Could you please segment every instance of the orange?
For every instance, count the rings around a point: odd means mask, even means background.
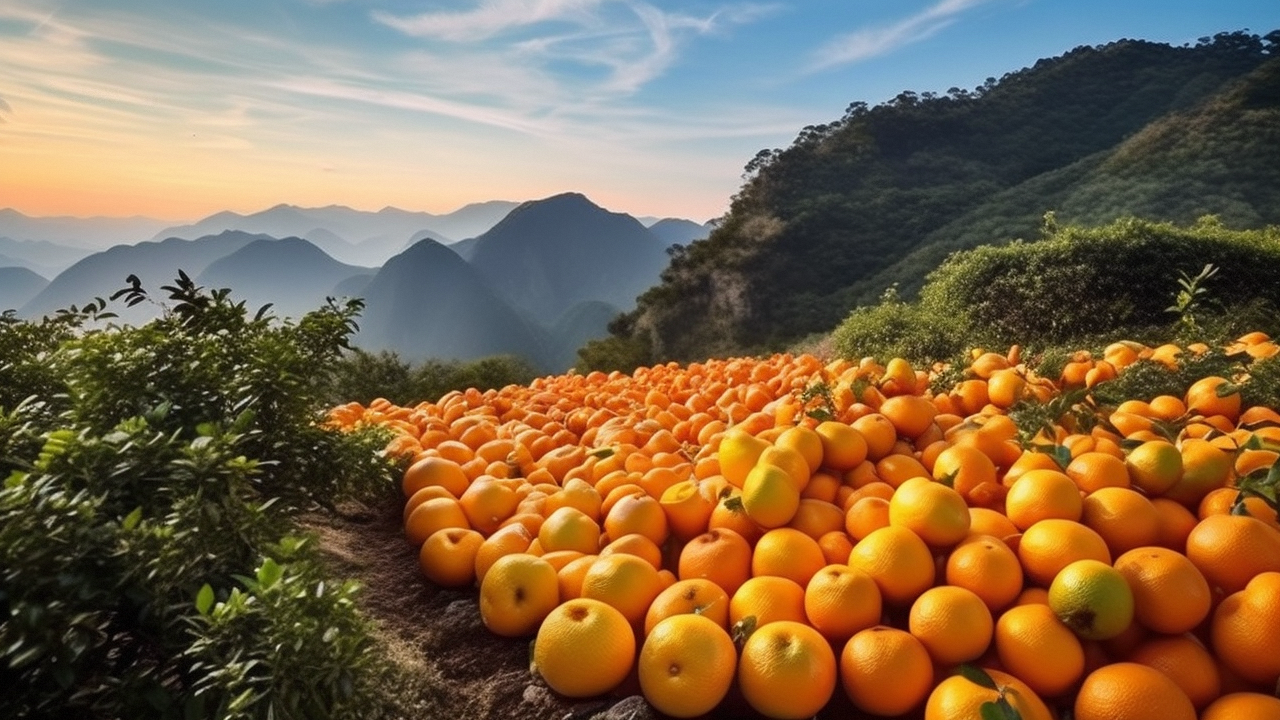
[[[852,552],[853,542],[849,535],[843,530],[836,530],[825,534],[817,540],[828,564],[846,564],[850,553]]]
[[[989,535],[999,539],[1018,534],[1020,529],[1005,515],[993,509],[982,507],[971,507],[969,511],[971,519],[970,526],[970,535]]]
[[[1057,574],[1049,588],[1049,606],[1062,622],[1083,639],[1104,640],[1116,637],[1126,630],[1134,618],[1134,596],[1125,576],[1110,565],[1096,560],[1084,559],[1070,563]]]
[[[800,719],[812,717],[828,703],[835,689],[837,676],[836,659],[830,645],[815,629],[801,622],[779,621],[758,627],[743,645],[738,665],[738,684],[746,701],[755,710],[771,718]]]
[[[726,629],[728,628],[728,617],[729,597],[721,587],[704,578],[691,578],[677,581],[660,592],[646,612],[644,630],[647,636],[656,624],[669,617],[682,614],[698,614],[715,622]]]
[[[1144,641],[1128,655],[1127,660],[1155,668],[1172,679],[1187,695],[1197,709],[1203,708],[1220,695],[1220,678],[1214,658],[1199,640],[1189,634],[1157,636]]]
[[[741,490],[737,488],[731,488],[728,494],[720,499],[713,510],[708,523],[708,530],[723,529],[731,530],[744,537],[749,543],[753,543],[763,534],[764,529],[747,515],[743,506],[741,496]]]
[[[646,560],[630,554],[617,554],[606,556],[600,556],[588,569],[582,579],[581,597],[600,600],[618,609],[631,625],[640,627],[651,604],[664,587],[657,570]]]
[[[505,520],[513,515],[519,503],[520,496],[510,481],[483,476],[471,483],[458,499],[471,527],[487,535],[497,530]]]
[[[842,685],[851,702],[862,711],[881,716],[895,716],[904,714],[920,705],[925,699],[933,685],[933,669],[931,659],[923,644],[916,638],[903,630],[881,625],[858,632],[845,644],[840,657],[840,670]]]
[[[837,471],[847,471],[857,466],[867,459],[869,450],[868,442],[855,427],[836,421],[825,421],[818,424],[813,432],[818,436],[822,450],[821,457],[821,465]]]
[[[1129,487],[1131,482],[1125,461],[1113,455],[1103,452],[1092,451],[1082,453],[1074,458],[1064,471],[1077,485],[1081,491],[1087,494],[1104,487]]]
[[[1189,698],[1174,681],[1156,669],[1136,663],[1124,662],[1102,666],[1090,673],[1083,682],[1074,702],[1074,719],[1079,720],[1196,720],[1196,711]]]
[[[429,486],[442,486],[451,493],[455,498],[461,496],[468,487],[469,480],[458,463],[439,457],[427,457],[413,463],[405,472],[402,481],[402,491],[407,499],[421,488]]]
[[[844,530],[846,514],[843,510],[830,502],[809,498],[801,498],[796,513],[786,526],[796,529],[813,538],[817,539],[830,532],[840,530]]]
[[[889,521],[891,526],[900,526],[910,530],[931,546],[939,548],[952,547],[968,534],[970,526],[969,509],[960,493],[940,483],[925,477],[917,477],[906,481],[898,487],[889,503]]]
[[[923,643],[936,665],[949,666],[976,659],[984,653],[991,642],[993,630],[993,620],[990,610],[975,593],[960,587],[945,585],[928,589],[917,598],[911,607],[908,622],[909,632]]]
[[[637,533],[630,533],[612,541],[599,550],[599,556],[603,557],[619,553],[629,554],[642,558],[659,570],[662,570],[663,558],[662,550],[649,539]]]
[[[1201,715],[1199,720],[1234,720],[1247,717],[1251,720],[1280,720],[1280,699],[1273,695],[1251,692],[1237,692],[1221,696],[1206,707]]]
[[[1064,694],[1080,680],[1085,671],[1085,657],[1083,647],[1075,634],[1060,622],[1048,605],[1028,604],[1010,608],[1001,615],[995,624],[994,639],[996,651],[1002,665],[1012,674],[1022,680],[1038,694],[1045,697],[1054,697]]]
[[[659,546],[666,542],[669,532],[666,514],[658,500],[640,489],[623,495],[608,510],[602,527],[610,538],[617,538],[630,533],[638,533],[645,536]]]
[[[899,436],[914,439],[923,434],[933,422],[938,411],[935,405],[926,398],[913,395],[900,395],[885,399],[878,409],[879,413],[885,416],[895,428]]]
[[[1280,532],[1254,517],[1238,515],[1211,515],[1198,522],[1186,539],[1186,555],[1202,573],[1212,588],[1217,588],[1228,594],[1241,590],[1258,574],[1270,571],[1280,571]]]
[[[1173,635],[1187,632],[1197,627],[1209,614],[1212,602],[1210,587],[1203,574],[1187,557],[1173,550],[1160,547],[1140,547],[1120,555],[1113,565],[1125,578],[1133,592],[1136,621],[1145,627],[1156,632]]]
[[[1177,483],[1182,474],[1182,454],[1173,444],[1160,440],[1150,440],[1132,449],[1128,454],[1125,461],[1132,485],[1152,497],[1162,495]]]
[[[800,500],[799,490],[795,485],[790,475],[778,467],[768,464],[758,464],[749,471],[742,486],[742,505],[748,517],[757,524],[765,528],[776,528],[786,525],[794,516],[799,506]]]
[[[411,513],[421,504],[431,499],[442,498],[455,498],[448,490],[440,486],[428,486],[420,489],[413,494],[406,502],[402,515],[402,520],[406,522]]]
[[[967,589],[975,593],[993,614],[1011,604],[1022,591],[1024,583],[1023,570],[1015,553],[1003,542],[995,537],[979,535],[970,537],[955,548],[948,557],[945,567],[945,580],[947,584]]]
[[[808,485],[811,473],[807,460],[799,450],[785,446],[771,445],[763,450],[757,461],[757,466],[764,464],[773,465],[785,471],[790,478],[798,493],[803,491]],[[744,491],[746,486],[746,481],[744,480]]]
[[[406,539],[415,547],[420,547],[430,535],[441,529],[450,528],[471,528],[461,505],[455,499],[445,497],[430,499],[418,505],[410,514],[405,524]]]
[[[665,490],[660,499],[660,505],[666,515],[670,532],[678,538],[686,541],[706,531],[716,503],[701,492],[699,480],[690,479],[673,485]]]
[[[801,425],[797,425],[784,430],[773,443],[777,446],[796,450],[806,461],[810,474],[816,473],[824,464],[825,446],[822,434],[815,429]],[[829,466],[835,468],[835,464]]]
[[[1230,478],[1233,461],[1232,456],[1203,438],[1188,438],[1183,440],[1179,448],[1182,459],[1183,471],[1178,481],[1164,492],[1163,496],[1179,502],[1191,508],[1196,508],[1200,502],[1211,490],[1225,486]]]
[[[693,614],[682,614],[669,617],[659,622],[645,638],[637,663],[639,683],[645,699],[661,713],[674,718],[692,718],[711,712],[727,694],[734,680],[737,667],[737,650],[727,630],[704,616]]]
[[[1243,589],[1228,596],[1220,603],[1213,613],[1210,636],[1213,650],[1229,669],[1246,680],[1266,688],[1274,688],[1280,678],[1280,572],[1269,571],[1260,573],[1249,581]]]
[[[880,497],[872,496],[866,496],[857,500],[847,511],[845,517],[845,530],[853,540],[861,540],[875,530],[890,525],[889,515],[890,501]]]
[[[636,642],[632,629],[622,614],[612,607],[597,600],[580,598],[567,601],[550,612],[538,629],[533,648],[533,668],[556,693],[573,698],[586,698],[605,694],[622,683],[632,668],[635,656]]]
[[[430,535],[419,550],[419,564],[425,576],[434,583],[446,587],[459,587],[472,584],[475,579],[475,557],[484,539],[479,532],[465,528],[445,528]]]
[[[1027,392],[1027,385],[1025,377],[1015,369],[1005,368],[994,371],[988,378],[988,395],[990,403],[996,407],[1006,409],[1011,407],[1024,398]]]
[[[1054,716],[1035,692],[1018,678],[997,670],[984,668],[982,669],[1000,690],[994,690],[975,683],[962,675],[953,675],[940,682],[929,695],[925,707],[924,720],[964,720],[985,717],[982,708],[988,703],[993,703],[999,698],[1002,690],[1006,700],[1022,720],[1054,720]]]
[[[729,620],[731,628],[749,617],[754,617],[757,628],[776,621],[787,620],[798,622],[807,622],[804,605],[805,589],[791,579],[775,576],[760,576],[751,578],[744,582],[730,598],[729,607]]]
[[[599,557],[593,554],[591,555],[583,555],[574,559],[570,560],[557,571],[557,580],[560,591],[561,601],[581,597],[583,579],[586,573]]]
[[[1198,522],[1198,518],[1182,504],[1167,498],[1158,497],[1151,500],[1153,506],[1157,511],[1159,518],[1159,529],[1156,544],[1181,552],[1185,551],[1187,538]]]
[[[477,583],[482,583],[488,571],[498,558],[506,555],[525,552],[535,538],[525,525],[517,523],[505,526],[486,538],[477,551],[475,559],[475,575]]]
[[[889,604],[905,605],[911,602],[934,583],[936,572],[933,556],[924,541],[908,529],[897,526],[888,526],[874,531],[857,543],[850,555],[848,566],[862,570],[870,575],[880,589],[883,601]]]
[[[955,444],[942,450],[937,456],[934,462],[931,475],[935,479],[948,485],[966,498],[970,498],[974,490],[984,484],[997,482],[997,469],[993,460],[976,446],[964,444]]]
[[[1189,387],[1186,393],[1185,402],[1188,412],[1208,416],[1221,415],[1233,422],[1240,416],[1242,402],[1238,388],[1230,392],[1225,392],[1231,389],[1229,381],[1224,378],[1216,376],[1210,376],[1198,380]]]
[[[600,528],[588,515],[575,507],[564,506],[551,513],[542,524],[538,532],[538,541],[544,553],[564,550],[571,550],[587,554],[594,553],[599,550]]]
[[[930,476],[928,469],[912,455],[895,451],[877,461],[876,466],[876,475],[884,482],[895,488],[907,480],[916,477],[926,477]]]
[[[1212,514],[1229,514],[1234,512],[1240,498],[1240,490],[1234,487],[1222,487],[1210,491],[1201,501],[1197,510],[1198,517],[1202,519]],[[1236,513],[1251,516],[1263,521],[1273,527],[1280,529],[1276,522],[1277,515],[1276,510],[1269,505],[1266,499],[1252,495],[1248,495],[1239,503],[1241,512]]]
[[[543,620],[560,602],[557,574],[553,566],[541,558],[521,553],[499,557],[489,569],[480,585],[479,608],[482,621],[492,633],[506,637],[519,637],[532,635]]]
[[[872,578],[862,571],[840,564],[833,564],[825,567],[811,578],[805,589],[804,607],[808,622],[832,643],[843,643],[856,633],[880,623],[882,604],[879,590]]]
[[[751,567],[751,576],[762,576],[771,575],[791,579],[802,587],[806,586],[812,577],[826,565],[826,559],[817,540],[796,529],[784,527],[769,530],[757,542],[752,556]]]
[[[751,577],[752,548],[741,535],[729,529],[712,529],[685,544],[680,553],[677,566],[677,574],[680,579],[705,578],[718,585],[731,597],[746,580]]]
[[[549,495],[546,506],[547,512],[550,513],[561,507],[568,506],[573,507],[581,511],[597,523],[602,519],[602,509],[603,499],[598,490],[582,478],[576,478],[566,479],[562,489]]]
[[[1018,543],[1017,553],[1027,579],[1047,589],[1058,572],[1072,562],[1083,559],[1093,559],[1109,564],[1111,560],[1111,555],[1103,538],[1086,526],[1065,519],[1047,519],[1036,523],[1025,530]]]
[[[1137,491],[1128,488],[1114,487],[1104,487],[1084,497],[1081,522],[1095,531],[1103,538],[1114,557],[1134,548],[1154,544],[1160,536],[1160,514],[1149,500]]]
[[[854,429],[862,436],[867,445],[866,458],[874,462],[879,460],[890,453],[897,439],[897,431],[891,420],[879,413],[869,413],[854,420],[850,425]]]
[[[770,443],[752,435],[743,430],[735,428],[726,431],[719,444],[717,452],[721,472],[731,484],[741,488],[748,472],[755,466],[760,455]]]
[[[1076,483],[1064,473],[1055,470],[1033,469],[1025,472],[1012,483],[1005,498],[1006,513],[1010,521],[1020,530],[1025,530],[1038,521],[1051,518],[1058,518],[1073,521],[1080,520],[1083,510],[1081,495]]]

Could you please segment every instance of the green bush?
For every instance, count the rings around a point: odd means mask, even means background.
[[[384,398],[399,406],[411,406],[424,401],[434,401],[451,391],[459,391],[474,387],[483,390],[501,388],[510,384],[526,385],[539,374],[528,362],[518,357],[505,355],[482,358],[470,362],[429,360],[415,366],[390,351],[370,352],[356,348],[349,351],[334,365],[328,396],[332,405],[353,401],[368,405],[373,399]]]
[[[250,313],[224,291],[206,292],[183,275],[167,291],[170,304],[163,318],[141,327],[114,326],[104,301],[33,324],[6,315],[0,331],[0,478],[0,660],[0,716],[18,718],[79,714],[92,718],[147,717],[378,717],[393,700],[378,690],[384,668],[369,650],[370,636],[353,603],[355,586],[324,576],[312,544],[297,539],[299,514],[351,499],[384,498],[396,491],[389,462],[376,451],[386,440],[372,431],[344,434],[322,426],[331,368],[345,348],[360,304],[328,305],[292,323]],[[135,303],[147,295],[136,283],[120,295]]]

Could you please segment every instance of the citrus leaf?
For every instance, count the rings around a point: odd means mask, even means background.
[[[994,680],[986,671],[979,667],[968,663],[960,664],[959,671],[960,675],[971,682],[985,688],[992,690],[998,690],[998,686]]]
[[[980,709],[982,720],[1021,720],[1021,716],[1019,712],[1009,704],[1002,695],[997,701],[990,701],[983,703]]]
[[[197,612],[202,616],[207,616],[214,602],[214,592],[210,585],[206,583],[201,587],[196,596],[195,605]]]

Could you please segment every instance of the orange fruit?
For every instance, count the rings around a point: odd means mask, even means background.
[[[918,477],[906,481],[899,486],[889,502],[889,521],[891,526],[900,526],[910,530],[931,546],[941,548],[954,546],[968,534],[971,520],[968,507],[960,494],[949,487],[925,477]]]
[[[583,555],[567,562],[557,572],[557,579],[560,595],[562,601],[581,597],[583,579],[586,573],[599,557],[593,554],[591,555]]]
[[[471,483],[458,499],[471,527],[486,535],[491,534],[498,529],[504,521],[513,515],[519,503],[520,497],[512,482],[481,475],[476,481]]]
[[[441,486],[428,486],[420,489],[413,494],[406,502],[402,515],[403,522],[407,522],[410,515],[418,506],[430,499],[443,498],[455,498],[450,492]]]
[[[997,482],[997,469],[993,460],[978,447],[966,444],[953,444],[940,452],[934,460],[931,477],[953,488],[964,497],[970,499],[974,490],[984,484]]]
[[[812,717],[828,703],[835,689],[837,675],[835,655],[831,647],[818,631],[802,622],[780,621],[758,627],[743,645],[738,665],[738,684],[745,699],[752,708],[768,717],[799,719]]]
[[[1102,666],[1089,674],[1082,683],[1074,703],[1074,719],[1079,720],[1116,720],[1121,717],[1127,720],[1196,720],[1196,711],[1190,700],[1174,681],[1156,669],[1133,662],[1122,662]]]
[[[851,702],[864,712],[879,716],[896,716],[904,714],[921,705],[933,686],[933,665],[927,650],[917,638],[900,629],[879,625],[856,633],[844,646],[840,658],[840,672],[842,685]]]
[[[534,540],[534,535],[522,524],[517,523],[503,527],[485,539],[477,551],[475,559],[475,575],[477,583],[482,583],[488,571],[498,558],[506,555],[525,552]]]
[[[1238,388],[1233,392],[1224,392],[1230,389],[1230,382],[1224,378],[1216,376],[1210,376],[1198,380],[1189,387],[1186,393],[1185,402],[1188,412],[1208,416],[1221,415],[1233,422],[1240,416],[1242,402]]]
[[[1237,692],[1221,696],[1206,707],[1201,715],[1199,720],[1235,720],[1241,718],[1249,718],[1249,720],[1280,720],[1280,699],[1273,695],[1251,692]]]
[[[742,505],[748,517],[763,528],[774,528],[786,525],[794,516],[799,506],[800,498],[799,490],[788,473],[774,465],[766,464],[758,464],[748,472],[742,487]]]
[[[1025,472],[1012,483],[1005,498],[1006,512],[1009,520],[1020,530],[1024,530],[1040,520],[1056,518],[1074,521],[1080,520],[1083,510],[1083,503],[1080,492],[1075,482],[1064,473],[1054,470],[1033,469]]]
[[[988,535],[1000,539],[1019,533],[1020,529],[1010,521],[1008,517],[996,510],[983,507],[971,507],[969,510],[971,519],[970,526],[970,535]]]
[[[849,535],[843,530],[836,530],[825,534],[818,539],[819,545],[828,564],[846,564],[850,553],[852,552],[853,542]]]
[[[805,589],[804,607],[808,623],[834,643],[843,643],[856,633],[880,623],[882,604],[879,590],[872,578],[862,571],[840,564],[832,564],[823,568],[812,577]]]
[[[656,624],[669,617],[682,614],[699,614],[728,629],[728,617],[729,597],[721,587],[704,578],[690,578],[677,581],[660,592],[646,611],[644,630],[647,636]]]
[[[649,539],[637,533],[630,533],[612,541],[599,550],[598,556],[603,557],[619,553],[630,554],[644,559],[660,571],[663,564],[663,551]]]
[[[1117,556],[1131,549],[1154,544],[1160,533],[1160,514],[1149,500],[1140,493],[1129,488],[1106,487],[1089,494],[1084,498],[1081,522],[1095,531],[1103,538],[1113,556]]]
[[[673,485],[665,490],[660,499],[660,505],[666,515],[670,532],[678,538],[686,541],[706,531],[716,503],[701,492],[699,482],[694,478]]]
[[[1062,624],[1047,605],[1029,604],[1009,608],[997,620],[994,633],[995,648],[1001,664],[1012,674],[1025,682],[1030,688],[1043,697],[1054,697],[1064,694],[1080,680],[1085,671],[1085,654],[1079,639],[1069,628]]]
[[[895,488],[907,480],[917,477],[930,477],[930,471],[918,460],[904,449],[902,452],[895,451],[877,461],[876,466],[876,475],[884,482]]]
[[[751,564],[751,575],[756,576],[771,575],[791,579],[802,587],[806,586],[812,577],[826,565],[826,558],[816,540],[797,529],[784,527],[769,530],[758,540],[753,552]]]
[[[857,500],[847,511],[845,517],[845,530],[849,536],[855,540],[861,540],[875,530],[890,525],[889,516],[890,501],[880,497],[872,496],[865,496]]]
[[[1033,524],[1022,534],[1017,546],[1017,553],[1027,579],[1047,589],[1059,572],[1075,560],[1092,559],[1110,564],[1111,556],[1104,539],[1093,530],[1078,523],[1062,519],[1046,519]]]
[[[774,442],[774,445],[795,450],[806,460],[810,474],[816,473],[823,464],[825,447],[822,435],[815,428],[811,428],[801,425],[786,428]]]
[[[1246,680],[1266,688],[1274,688],[1280,676],[1280,572],[1269,571],[1260,573],[1249,581],[1243,589],[1228,596],[1220,603],[1213,613],[1210,636],[1213,650],[1228,668]]]
[[[1189,633],[1180,635],[1156,636],[1144,641],[1128,655],[1127,660],[1155,668],[1169,677],[1184,691],[1197,709],[1203,708],[1220,695],[1220,678],[1215,660],[1202,643]]]
[[[1129,473],[1131,484],[1152,497],[1162,495],[1177,483],[1182,473],[1182,456],[1178,448],[1170,443],[1160,440],[1150,440],[1132,449],[1126,457],[1125,463]]]
[[[919,437],[929,428],[938,412],[936,406],[929,400],[920,396],[910,395],[899,395],[885,399],[878,409],[879,413],[886,417],[895,428],[899,436],[913,439]]]
[[[581,597],[600,600],[618,609],[631,625],[640,626],[652,602],[664,588],[657,569],[646,560],[630,554],[617,554],[598,557],[583,576]]]
[[[909,632],[923,643],[936,665],[949,666],[976,659],[986,651],[992,639],[993,627],[992,614],[983,601],[972,591],[959,587],[944,585],[928,589],[917,598],[911,607],[908,622]]]
[[[610,538],[617,538],[630,533],[639,533],[660,546],[665,543],[669,534],[669,529],[666,514],[659,501],[642,490],[638,490],[622,495],[608,510],[602,527]]]
[[[559,605],[559,585],[556,571],[552,565],[538,557],[518,553],[499,557],[489,569],[480,585],[479,608],[482,621],[492,633],[506,637],[519,637],[532,635],[546,616]]]
[[[962,675],[953,675],[940,682],[930,693],[925,706],[924,720],[964,720],[984,717],[982,710],[984,705],[997,701],[1002,691],[1006,700],[1022,720],[1054,720],[1054,716],[1035,692],[1018,678],[998,670],[982,669],[1000,690],[993,690],[973,682]]]
[[[542,524],[538,532],[538,541],[544,552],[571,550],[587,554],[595,553],[599,550],[600,528],[594,520],[576,507],[564,506],[551,513]]]
[[[1082,492],[1088,494],[1104,487],[1129,487],[1131,482],[1125,461],[1113,455],[1103,452],[1092,451],[1082,453],[1074,458],[1064,471],[1076,484]]]
[[[1169,498],[1195,509],[1200,502],[1211,490],[1225,486],[1230,478],[1233,461],[1232,456],[1203,438],[1188,438],[1183,440],[1179,448],[1182,460],[1183,471],[1178,481],[1163,493],[1163,497]]]
[[[1204,576],[1191,560],[1176,551],[1160,547],[1140,547],[1124,553],[1116,559],[1114,566],[1125,578],[1133,592],[1136,621],[1145,627],[1156,632],[1173,635],[1187,632],[1197,627],[1209,614],[1212,602],[1210,587]]]
[[[446,587],[460,587],[472,584],[475,579],[475,557],[484,540],[483,536],[477,531],[466,528],[445,528],[434,533],[423,543],[419,553],[419,563],[424,575],[435,584]]]
[[[897,439],[897,431],[891,420],[879,413],[870,413],[855,419],[850,425],[854,429],[860,434],[866,443],[867,448],[866,455],[867,459],[874,462],[879,460],[890,453]]]
[[[1186,555],[1202,573],[1212,588],[1217,588],[1228,594],[1241,590],[1258,574],[1271,571],[1280,571],[1280,532],[1254,517],[1238,515],[1210,515],[1202,520],[1193,528],[1186,541]]]
[[[1157,511],[1159,519],[1159,529],[1156,544],[1181,552],[1185,551],[1187,537],[1198,522],[1198,518],[1182,504],[1164,497],[1158,497],[1151,500],[1153,506]]]
[[[1022,591],[1024,584],[1023,570],[1015,553],[1003,542],[995,537],[978,535],[970,537],[955,548],[948,556],[944,571],[946,583],[972,591],[980,598],[991,612],[995,613],[1011,604]]]
[[[792,580],[776,576],[761,576],[751,578],[744,582],[730,598],[729,607],[729,621],[731,627],[754,615],[757,628],[776,621],[787,620],[798,622],[807,622],[804,605],[805,589]]]
[[[801,452],[793,448],[777,445],[769,445],[761,454],[757,462],[757,466],[764,464],[775,466],[785,471],[790,478],[798,493],[803,491],[808,484],[811,473],[806,459]],[[746,481],[744,480],[744,491],[746,486]]]
[[[573,698],[587,698],[605,694],[621,684],[631,670],[635,657],[636,641],[630,625],[617,609],[597,600],[581,598],[569,600],[553,609],[540,624],[533,647],[533,668],[556,693]]]
[[[421,503],[410,514],[405,524],[406,539],[414,546],[420,548],[427,538],[437,531],[447,528],[471,528],[460,503],[452,498],[433,498]]]
[[[692,718],[711,712],[727,694],[734,680],[737,667],[737,650],[727,630],[705,616],[694,614],[682,614],[668,617],[657,624],[646,636],[637,662],[639,683],[645,699],[661,713],[674,718]]]
[[[1057,574],[1049,588],[1049,606],[1061,621],[1081,638],[1092,640],[1104,640],[1121,635],[1134,619],[1134,595],[1124,575],[1107,563],[1091,559],[1084,559],[1070,563]]]
[[[752,548],[741,535],[729,529],[712,529],[685,544],[680,553],[677,574],[680,579],[705,578],[717,584],[731,597],[746,580],[751,577]]]
[[[855,544],[847,565],[861,570],[870,575],[879,587],[883,601],[889,604],[906,605],[934,584],[936,569],[932,554],[923,540],[906,528],[891,525],[874,531]]]
[[[817,540],[831,531],[844,530],[846,514],[841,508],[829,502],[810,498],[801,498],[796,513],[786,526],[796,529]]]
[[[822,451],[820,465],[841,472],[849,470],[857,466],[867,459],[869,449],[867,441],[862,434],[854,427],[841,422],[828,420],[820,423],[812,430],[818,437]]]
[[[770,443],[742,430],[736,428],[726,431],[719,444],[717,454],[721,472],[732,485],[742,487],[748,472],[755,466],[760,455]]]
[[[446,489],[456,498],[464,493],[470,482],[459,463],[439,457],[427,457],[415,462],[407,468],[402,479],[402,491],[407,499],[421,488],[429,486],[440,486]]]
[[[992,372],[988,379],[988,395],[990,403],[999,408],[1006,409],[1011,407],[1024,398],[1027,392],[1027,385],[1025,377],[1015,369],[1005,368]]]

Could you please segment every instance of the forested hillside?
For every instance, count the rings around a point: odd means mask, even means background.
[[[835,122],[805,128],[788,149],[762,151],[747,166],[746,182],[709,238],[677,252],[661,283],[642,296],[636,310],[615,320],[610,338],[583,350],[586,364],[618,365],[776,349],[812,333],[829,331],[856,306],[871,303],[893,282],[909,297],[951,250],[1036,236],[1046,211],[1055,211],[1060,222],[1092,226],[1130,215],[1186,223],[1210,213],[1232,228],[1255,228],[1280,222],[1280,163],[1277,159],[1280,94],[1280,30],[1264,36],[1227,32],[1184,48],[1133,40],[1077,49],[969,90],[953,88],[944,96],[906,92],[875,108],[856,102]]]

